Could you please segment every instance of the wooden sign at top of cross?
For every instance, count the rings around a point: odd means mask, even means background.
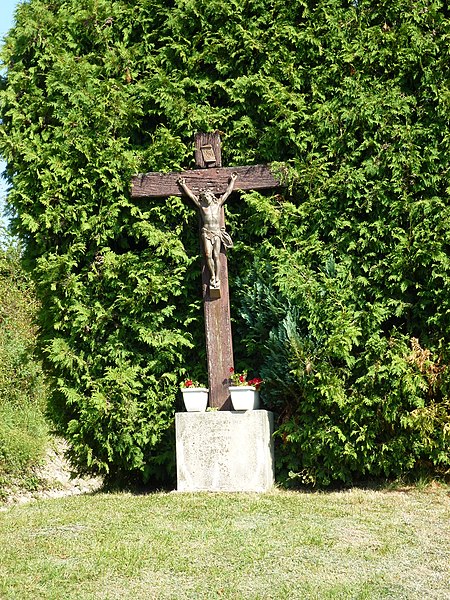
[[[195,160],[197,169],[182,172],[141,174],[133,177],[131,194],[132,198],[162,197],[187,195],[197,205],[202,217],[202,238],[203,256],[202,273],[209,388],[209,406],[226,411],[232,409],[228,387],[229,383],[230,371],[234,364],[232,343],[226,248],[233,245],[225,229],[224,211],[223,205],[233,190],[261,190],[279,187],[280,183],[272,174],[267,165],[258,165],[234,167],[222,167],[220,134],[216,133],[198,133],[195,138]]]

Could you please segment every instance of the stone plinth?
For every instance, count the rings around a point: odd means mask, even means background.
[[[255,410],[245,412],[219,411],[196,413],[177,413],[175,418],[176,430],[177,485],[178,491],[190,492],[199,491],[221,491],[228,492],[241,491],[262,492],[270,490],[274,484],[273,413],[263,410]]]

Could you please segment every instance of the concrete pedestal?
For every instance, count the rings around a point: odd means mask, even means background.
[[[273,488],[274,481],[273,413],[263,410],[254,410],[245,412],[221,411],[194,413],[177,413],[175,418],[176,432],[177,490],[186,492],[201,491],[223,491],[227,492],[242,491],[263,492]]]

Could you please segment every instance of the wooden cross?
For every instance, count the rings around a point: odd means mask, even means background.
[[[189,195],[196,202],[205,190],[216,195],[221,195],[220,201],[232,190],[260,190],[278,187],[280,183],[272,174],[267,165],[259,165],[235,167],[222,167],[220,134],[216,133],[200,133],[195,136],[195,161],[198,168],[180,173],[150,173],[137,175],[132,178],[131,198],[164,197]],[[211,270],[203,252],[202,275],[209,386],[209,403],[211,407],[223,410],[232,410],[228,386],[229,386],[230,368],[234,366],[233,355],[226,250],[221,242],[219,273],[214,286]],[[220,228],[225,229],[224,209],[222,205],[220,212]],[[206,243],[203,235],[203,248]]]

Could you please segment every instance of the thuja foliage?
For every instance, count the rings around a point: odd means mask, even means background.
[[[128,182],[134,172],[191,168],[193,133],[222,129],[224,164],[281,163],[287,166],[287,187],[276,194],[237,194],[228,201],[228,223],[236,245],[230,256],[237,367],[240,359],[266,379],[265,405],[277,411],[281,473],[323,484],[336,480],[349,482],[362,475],[399,475],[423,464],[448,469],[448,342],[450,337],[448,168],[450,100],[448,77],[450,13],[443,1],[250,0],[246,2],[207,0],[32,0],[18,8],[16,25],[7,38],[2,55],[7,70],[0,94],[0,150],[7,160],[15,229],[24,241],[41,303],[41,346],[52,381],[51,414],[60,431],[71,440],[73,459],[82,469],[154,479],[168,472],[173,459],[172,416],[179,400],[176,387],[185,374],[205,379],[196,214],[188,202],[177,198],[131,201]]]

